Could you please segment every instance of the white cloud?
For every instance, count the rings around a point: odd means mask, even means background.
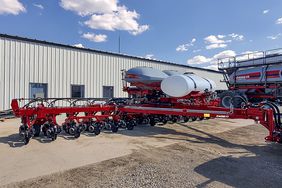
[[[123,6],[118,6],[116,11],[115,11],[108,13],[100,14],[96,14],[92,15],[90,19],[84,22],[87,26],[93,29],[98,29],[114,31],[117,30],[123,30],[127,31],[133,35],[135,35],[140,34],[149,29],[149,25],[141,25],[136,21],[139,19],[140,15],[135,11],[131,11],[127,10],[127,7]]]
[[[220,35],[222,34],[216,35],[210,35],[205,38],[204,39],[205,43],[207,44],[206,49],[211,50],[209,49],[226,48],[228,46],[227,43],[230,43],[235,40],[237,41],[241,41],[244,40],[244,36],[239,34],[233,33],[226,35]]]
[[[229,58],[227,57],[232,57],[236,56],[236,52],[232,50],[226,50],[224,51],[223,51],[219,53],[214,55],[212,59],[217,62],[218,59]]]
[[[154,55],[155,54],[147,54],[145,57],[146,59],[155,60]]]
[[[194,46],[194,44],[196,41],[196,40],[194,37],[189,43],[180,45],[176,48],[176,51],[180,52],[187,51],[188,51],[189,47]]]
[[[266,14],[271,10],[267,9],[265,10],[263,10],[263,14]]]
[[[204,39],[206,43],[216,44],[220,44],[225,43],[225,41],[220,39],[216,36],[215,35],[211,35],[209,36]]]
[[[209,44],[206,47],[206,49],[210,50],[211,49],[223,48],[227,47],[226,41],[223,40],[224,37],[225,39],[225,35],[220,35],[214,36],[216,35],[209,35],[211,36],[206,36],[208,37],[204,38],[206,44]]]
[[[75,44],[72,46],[80,48],[85,48],[80,42],[79,44]]]
[[[44,9],[44,6],[40,4],[35,4],[35,3],[32,5],[42,10]]]
[[[148,30],[149,29],[149,25],[142,25],[138,26],[138,29],[136,30],[131,31],[130,33],[133,35],[138,35]]]
[[[276,20],[276,24],[282,24],[282,17]]]
[[[137,35],[149,30],[149,25],[145,24],[143,25],[139,24],[137,20],[141,17],[135,10],[131,11],[125,6],[117,4],[120,2],[117,0],[61,0],[60,3],[61,7],[65,9],[65,10],[69,10],[74,12],[81,16],[91,16],[88,20],[83,23],[92,29],[109,30],[109,31],[122,30],[127,31],[133,35]]]
[[[211,49],[224,48],[228,47],[227,46],[227,44],[223,44],[225,43],[221,44],[211,44],[206,46],[206,49],[209,49],[207,50]]]
[[[176,51],[180,52],[187,51],[188,51],[188,49],[189,45],[187,44],[181,44],[183,45],[179,45],[176,49]]]
[[[202,68],[214,70],[218,71],[218,65],[214,64],[211,65],[209,65]]]
[[[200,55],[196,55],[198,56],[195,56],[187,61],[187,64],[192,65],[199,64],[197,65],[207,63],[212,60],[209,58],[205,58],[207,57]]]
[[[275,40],[281,37],[282,35],[282,33],[278,33],[277,35],[269,36],[267,36],[268,39]]]
[[[192,53],[196,53],[201,51],[201,49],[197,49],[192,51],[194,52]]]
[[[26,10],[22,3],[17,0],[0,0],[0,14],[10,14],[17,15],[22,12],[26,12]]]
[[[117,0],[61,0],[60,2],[60,6],[66,10],[74,11],[76,13],[81,16],[85,16],[95,14],[99,14],[112,13],[112,12],[117,10]]]
[[[210,65],[217,64],[218,60],[219,59],[231,57],[237,56],[236,55],[235,51],[231,50],[226,50],[221,52],[217,54],[216,54],[212,57],[207,57],[200,55],[195,56],[192,58],[187,60],[187,64],[194,65],[198,65],[208,63],[210,63]]]
[[[218,35],[216,36],[220,39],[227,37],[224,35]]]
[[[88,33],[84,33],[82,36],[82,38],[88,39],[89,41],[96,42],[105,42],[107,39],[107,35],[101,34]]]
[[[229,34],[229,36],[233,38],[235,40],[240,41],[244,40],[244,36],[239,34],[233,33]]]
[[[202,67],[209,69],[218,70],[218,59],[223,59],[223,63],[224,61],[229,59],[224,59],[227,58],[234,57],[236,56],[236,59],[238,61],[243,61],[248,59],[259,58],[263,57],[264,53],[263,52],[255,51],[246,51],[244,52],[240,55],[236,55],[236,54],[236,52],[232,50],[225,50],[209,58],[210,57],[207,57],[199,55],[192,58],[187,61],[188,64],[197,65],[206,64],[208,63],[208,65],[204,66],[202,65]]]

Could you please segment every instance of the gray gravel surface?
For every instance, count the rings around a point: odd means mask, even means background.
[[[201,136],[203,131],[199,135],[195,134],[195,140],[187,140],[183,142],[160,148],[155,148],[139,150],[129,155],[89,165],[20,182],[8,185],[7,187],[102,187],[247,187],[282,187],[282,146],[278,144],[274,144],[264,143],[261,136],[266,134],[263,128],[259,126],[248,126],[217,134]]]

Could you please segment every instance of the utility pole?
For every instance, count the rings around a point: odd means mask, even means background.
[[[120,31],[119,31],[118,44],[118,53],[122,52],[121,51],[121,42]]]

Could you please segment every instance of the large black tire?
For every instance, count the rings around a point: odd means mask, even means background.
[[[230,91],[225,91],[221,93],[220,94],[219,96],[221,100],[220,101],[220,106],[227,108],[230,108],[232,104],[232,100],[234,96],[234,92]]]
[[[235,95],[232,100],[233,107],[236,108],[243,108],[246,104],[247,103],[247,99],[244,97],[240,95]]]

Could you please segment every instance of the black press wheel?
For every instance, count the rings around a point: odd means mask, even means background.
[[[31,136],[30,132],[27,130],[26,132],[25,130],[24,139],[24,144],[27,145],[29,143]]]
[[[202,121],[204,118],[205,117],[199,117],[199,121]]]
[[[81,133],[79,128],[77,128],[74,135],[74,138],[79,138]]]
[[[111,129],[113,133],[119,132],[118,131],[118,126],[113,123],[111,126]]]
[[[94,128],[94,133],[95,135],[99,135],[101,132],[100,128],[97,126],[95,127]]]
[[[150,126],[155,126],[156,124],[155,120],[153,119],[154,118],[150,119]]]
[[[24,144],[27,145],[29,143],[30,139],[28,136],[25,136],[24,139]]]
[[[51,141],[55,141],[57,138],[57,133],[55,133],[53,134],[51,139],[53,140]]]
[[[168,120],[167,119],[163,119],[165,120],[162,120],[163,125],[167,124]]]
[[[89,125],[87,130],[89,131],[87,132],[94,133],[95,131],[95,126],[93,125]]]
[[[185,116],[183,118],[184,123],[187,123],[189,121],[189,117]]]
[[[40,135],[41,129],[41,125],[33,125],[34,133],[34,137],[38,137]]]
[[[175,123],[176,123],[178,119],[175,115],[172,119],[172,122]]]
[[[130,122],[128,122],[126,126],[127,126],[127,130],[133,130],[134,128],[134,124],[131,120]]]

